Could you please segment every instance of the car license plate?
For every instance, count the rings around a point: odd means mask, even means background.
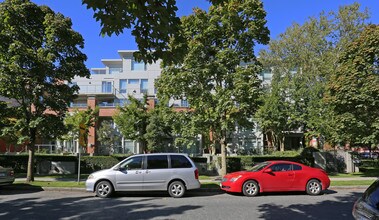
[[[0,177],[2,177],[6,176],[5,173],[0,173]]]

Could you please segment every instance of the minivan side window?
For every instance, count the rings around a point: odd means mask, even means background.
[[[191,168],[192,166],[191,162],[184,156],[182,155],[172,155],[170,156],[171,158],[171,167],[174,168]]]
[[[168,167],[168,160],[167,155],[155,155],[153,156],[147,156],[147,169],[167,169]]]
[[[121,163],[120,168],[123,168],[127,170],[138,170],[142,169],[142,165],[143,157],[141,156],[136,156],[138,157],[134,157],[127,160],[122,164]]]

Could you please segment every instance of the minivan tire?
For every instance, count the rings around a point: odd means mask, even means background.
[[[182,197],[185,193],[186,189],[183,183],[184,182],[179,181],[175,181],[171,183],[170,184],[168,188],[168,192],[170,196],[174,198],[178,198]]]
[[[101,198],[110,198],[113,193],[113,188],[112,184],[108,181],[100,181],[96,186],[96,195]]]

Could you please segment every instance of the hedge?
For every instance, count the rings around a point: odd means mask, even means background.
[[[244,170],[248,170],[253,166],[258,163],[271,160],[285,160],[290,161],[297,162],[309,165],[313,164],[314,162],[313,160],[309,160],[309,158],[305,158],[299,155],[295,156],[274,156],[269,155],[265,156],[239,156],[227,157],[227,173]],[[218,163],[221,164],[221,157],[218,158]]]
[[[269,160],[287,160],[291,161],[298,162],[310,165],[313,163],[313,158],[306,158],[303,156],[298,155],[296,156],[276,156],[269,155],[265,156],[243,156],[227,157],[227,172],[232,172],[242,170],[247,170],[257,163]],[[110,156],[81,156],[81,173],[91,173],[103,169],[109,168],[113,166],[119,162],[124,159],[130,155],[114,155]],[[21,155],[0,155],[0,165],[6,167],[13,167],[16,173],[27,173],[28,154],[23,154]],[[39,162],[46,161],[70,161],[77,162],[78,157],[70,155],[38,155],[38,153],[35,157],[35,163],[36,167]],[[207,164],[207,158],[201,157],[190,157],[196,163]],[[217,162],[221,165],[221,157],[219,157]]]
[[[128,156],[129,155],[116,155],[112,156],[81,156],[81,171],[84,173],[90,173],[102,169],[110,168],[111,167]],[[0,155],[0,166],[7,167],[12,167],[16,173],[27,173],[28,155],[26,154],[21,154],[19,155]],[[67,161],[78,162],[78,156],[68,155],[40,155],[36,154],[34,160],[35,158],[35,172],[38,163],[45,161],[61,161],[59,162]]]

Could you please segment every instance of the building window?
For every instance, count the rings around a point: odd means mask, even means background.
[[[121,79],[120,82],[120,89],[119,87],[120,93],[127,93],[127,80],[125,79]]]
[[[130,154],[131,153],[138,153],[135,148],[134,141],[130,140],[124,140],[124,153]]]
[[[104,81],[102,83],[102,93],[112,93],[112,82]]]
[[[185,100],[181,100],[181,107],[189,107],[188,102],[186,99]]]
[[[146,70],[146,66],[144,62],[140,61],[142,62],[140,62],[133,60],[132,61],[132,69],[130,70],[135,71],[144,71]]]
[[[123,72],[122,68],[116,67],[118,68],[111,67],[113,68],[109,68],[109,74],[115,74],[122,73]]]
[[[148,79],[141,79],[140,85],[140,89],[141,93],[147,94],[148,92]]]
[[[128,84],[133,85],[138,85],[139,83],[139,79],[129,79],[128,82]]]

